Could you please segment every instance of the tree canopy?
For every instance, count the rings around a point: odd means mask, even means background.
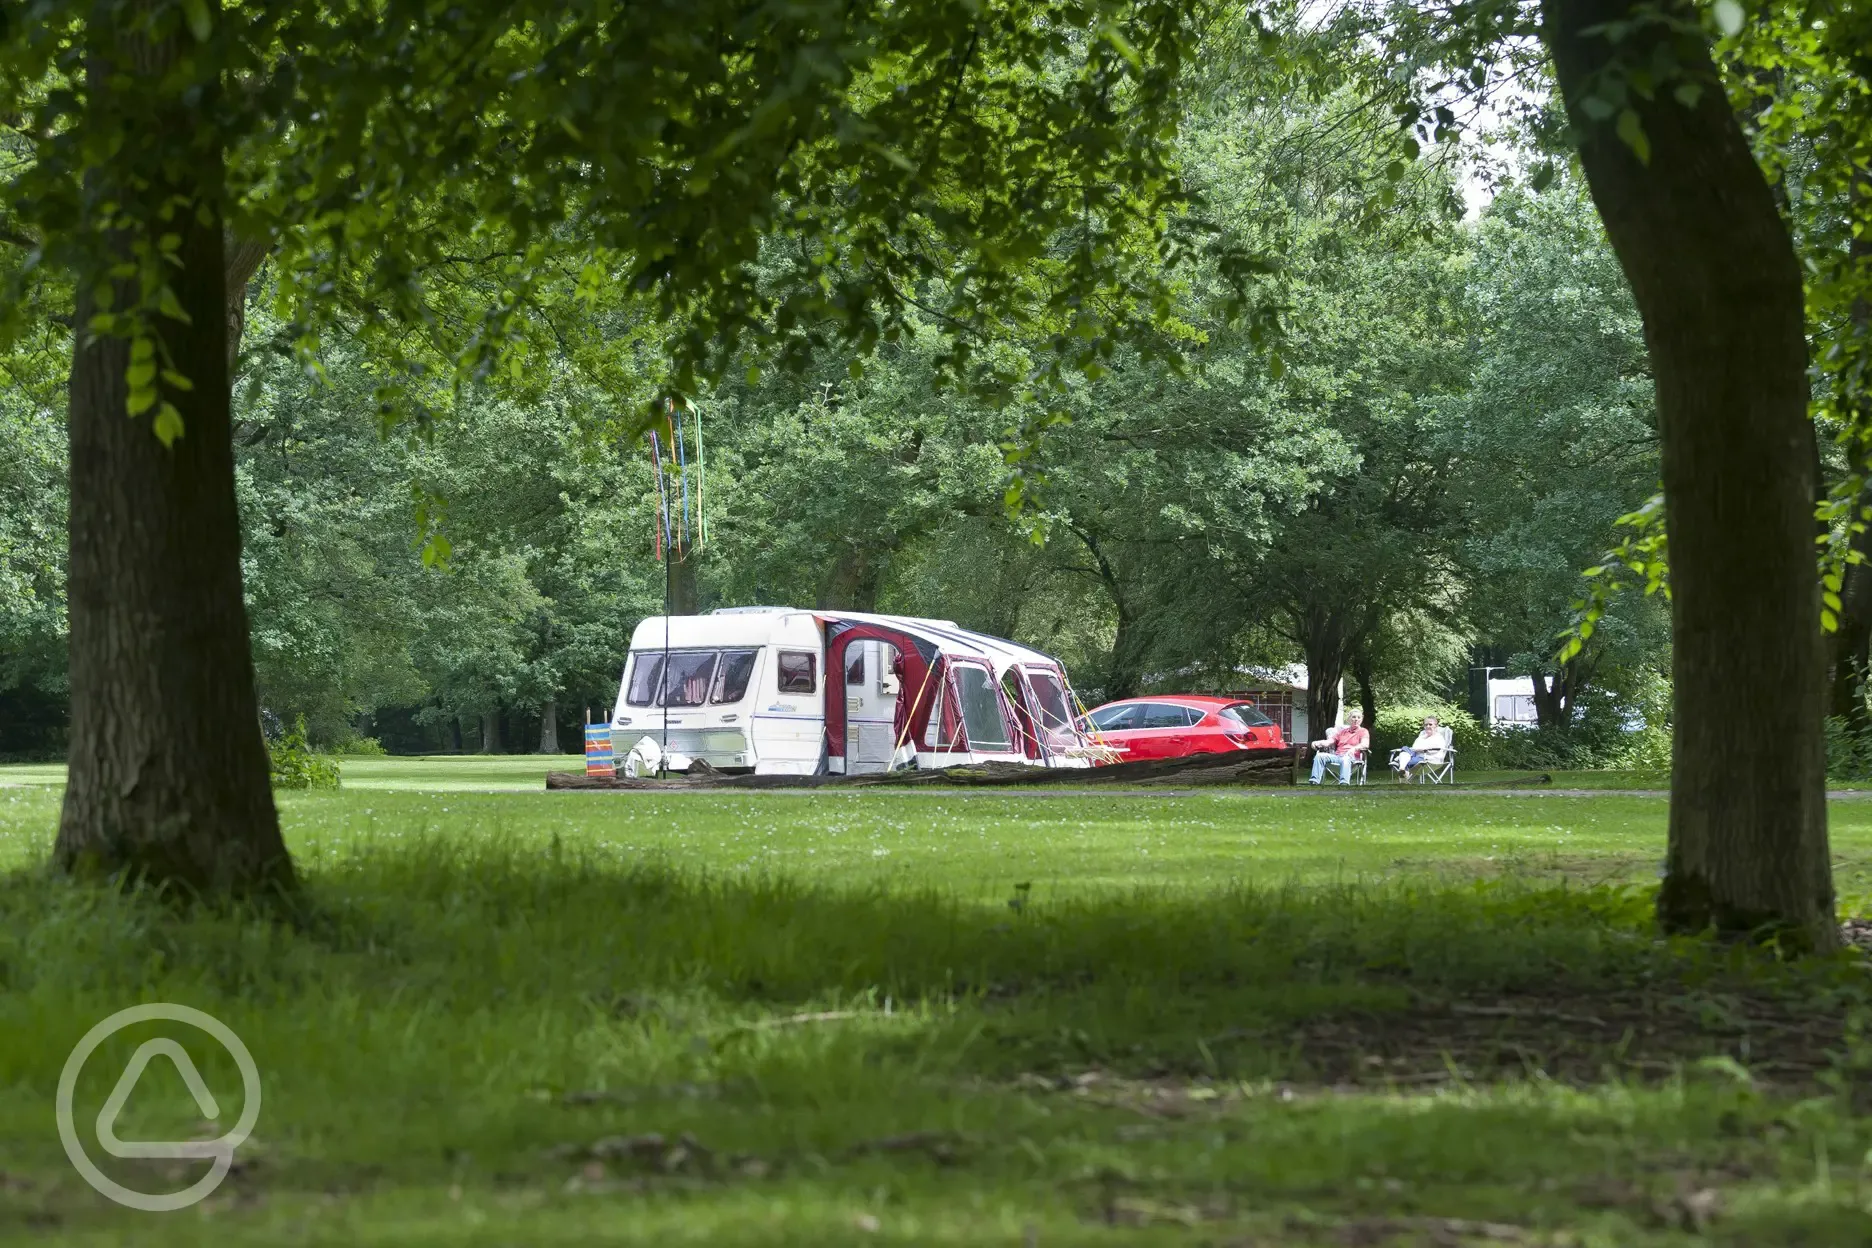
[[[1334,716],[1342,678],[1362,701],[1458,694],[1469,668],[1526,671],[1545,725],[1560,729],[1671,671],[1680,733],[1666,922],[1795,932],[1828,943],[1819,689],[1830,667],[1835,711],[1864,723],[1872,584],[1866,577],[1864,22],[1835,7],[1586,1],[1232,7],[1176,0],[448,6],[423,0],[290,7],[194,0],[32,0],[0,25],[0,247],[8,428],[29,451],[0,484],[31,499],[0,526],[0,619],[11,698],[72,711],[62,863],[219,889],[292,887],[263,776],[259,723],[302,713],[327,742],[362,733],[550,743],[562,708],[601,695],[629,624],[670,591],[680,607],[764,598],[955,613],[1065,652],[1103,694],[1303,662],[1316,723]],[[716,483],[714,540],[664,569],[644,518],[655,488],[634,437],[681,405],[709,427]],[[1624,518],[1640,527],[1608,569],[1636,563],[1672,601],[1608,600],[1580,576]],[[1774,724],[1775,767],[1740,766],[1749,744],[1716,711],[1732,695]],[[1569,621],[1583,644],[1552,653]]]

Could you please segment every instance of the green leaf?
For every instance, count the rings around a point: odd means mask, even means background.
[[[855,358],[848,363],[848,376],[853,380],[862,380],[865,370],[863,362]]]
[[[164,368],[160,374],[164,382],[174,389],[183,392],[188,392],[194,389],[192,381],[186,376],[173,369]]]
[[[184,433],[184,423],[180,414],[173,404],[164,401],[159,410],[154,422],[154,433],[166,448]]]
[[[181,0],[181,4],[189,30],[198,42],[207,42],[212,32],[212,19],[206,0]]]
[[[132,394],[151,389],[157,370],[153,360],[132,361],[126,372],[126,380]]]
[[[1718,27],[1726,37],[1738,34],[1743,24],[1744,14],[1741,5],[1735,0],[1716,0],[1712,10]]]
[[[191,319],[180,303],[172,288],[164,284],[160,289],[158,296],[158,310],[164,316],[183,323],[192,323]]]
[[[1107,42],[1135,69],[1142,69],[1142,61],[1135,47],[1115,27],[1107,26],[1101,32],[1102,38]]]
[[[1630,148],[1641,164],[1648,165],[1650,157],[1650,144],[1639,116],[1635,110],[1628,108],[1620,112],[1616,126],[1616,134]]]
[[[424,542],[421,553],[422,561],[426,567],[446,568],[452,553],[452,544],[448,538],[440,533],[431,533]]]
[[[1553,182],[1556,176],[1556,168],[1553,162],[1547,161],[1536,167],[1530,176],[1529,183],[1532,190],[1537,193],[1545,191]]]
[[[1678,85],[1673,92],[1674,97],[1680,105],[1687,109],[1694,109],[1700,100],[1702,92],[1702,84],[1695,82],[1686,82]]]
[[[127,396],[126,405],[127,414],[132,417],[138,416],[147,411],[156,403],[157,391],[151,386],[141,389],[132,389]]]

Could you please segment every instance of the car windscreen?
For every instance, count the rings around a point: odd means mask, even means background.
[[[1275,722],[1249,703],[1237,703],[1224,708],[1218,713],[1226,728],[1239,723],[1243,728],[1269,726]]]
[[[965,729],[971,751],[1006,752],[1013,748],[995,682],[987,670],[970,664],[958,664],[955,669]]]

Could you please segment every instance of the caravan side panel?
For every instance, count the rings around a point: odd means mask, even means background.
[[[810,775],[818,771],[823,753],[824,716],[823,700],[826,683],[822,645],[779,642],[764,649],[760,662],[758,693],[753,706],[751,730],[757,774]]]
[[[777,617],[769,642],[762,650],[750,725],[757,774],[810,775],[819,771],[824,751],[824,698],[829,685],[824,666],[824,638],[818,623],[808,612]]]

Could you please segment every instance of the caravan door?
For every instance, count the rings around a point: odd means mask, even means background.
[[[847,775],[888,771],[895,746],[897,700],[900,694],[896,647],[877,639],[854,641],[845,648],[844,695],[846,699],[846,747],[845,756]]]
[[[809,775],[818,772],[823,748],[824,726],[821,674],[822,650],[778,644],[764,648],[757,678],[759,691],[751,721],[757,774]]]

